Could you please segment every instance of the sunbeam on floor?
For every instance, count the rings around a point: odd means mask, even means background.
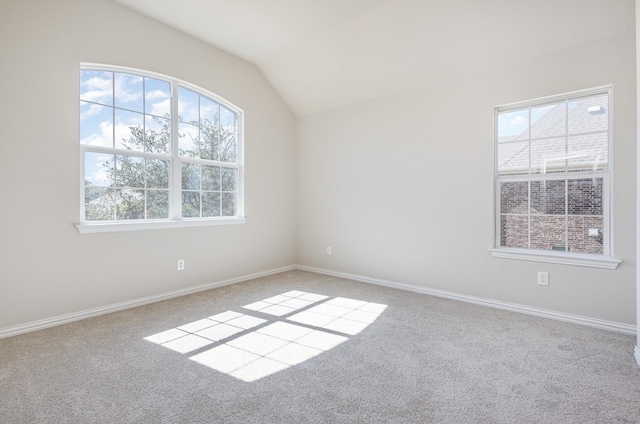
[[[246,382],[252,382],[304,362],[349,340],[349,336],[355,336],[374,322],[386,309],[387,305],[340,297],[332,298],[319,294],[294,290],[243,306],[248,312],[227,311],[146,337],[146,340],[182,354],[193,354],[188,359]]]

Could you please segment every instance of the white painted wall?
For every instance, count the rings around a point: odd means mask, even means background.
[[[637,344],[635,348],[635,358],[640,367],[640,268],[637,268],[636,286],[637,340]],[[637,107],[640,105],[640,85],[637,84],[640,79],[640,29],[636,26],[636,87],[637,99],[636,103],[637,111],[637,122],[640,122],[640,108]],[[636,171],[637,177],[636,206],[636,254],[636,263],[640,256],[640,172]],[[635,0],[635,11],[636,23],[640,21],[640,0]],[[640,150],[638,148],[637,169],[640,169]],[[640,145],[640,132],[636,133],[637,141],[637,146]]]
[[[636,310],[636,107],[635,37],[632,32],[446,80],[434,84],[299,119],[296,137],[296,119],[254,66],[107,0],[11,0],[3,2],[0,17],[0,214],[0,329],[297,263],[630,324],[640,321]],[[81,61],[115,64],[154,71],[189,81],[221,95],[246,111],[246,212],[249,219],[246,225],[103,234],[80,235],[73,225],[79,221],[78,66]],[[489,256],[492,237],[493,106],[600,85],[614,83],[615,254],[624,263],[614,271],[498,259]],[[550,287],[539,287],[534,283],[537,270],[550,271]],[[178,273],[175,269],[177,259],[186,259],[186,271]],[[330,244],[333,256],[324,254]]]
[[[103,0],[3,0],[0,15],[0,210],[0,329],[16,325],[281,267],[295,263],[295,167],[294,162],[295,118],[255,66],[145,17],[115,2]],[[245,111],[246,209],[248,220],[245,225],[86,235],[80,235],[74,226],[79,220],[79,62],[107,63],[149,70],[183,79],[219,94]],[[186,259],[186,271],[176,272],[177,259]]]
[[[636,323],[636,241],[635,237],[636,179],[636,105],[635,38],[633,31],[441,81],[399,93],[300,118],[297,131],[298,264],[449,291],[632,325]],[[493,220],[493,112],[494,106],[613,83],[614,239],[615,257],[624,261],[615,271],[493,258],[487,250],[492,246]],[[537,286],[535,277],[540,269],[550,273],[550,287]],[[332,246],[333,256],[326,256],[326,246]]]

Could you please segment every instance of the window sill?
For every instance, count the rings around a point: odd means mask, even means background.
[[[167,220],[163,220],[139,222],[113,222],[83,223],[75,226],[81,234],[116,232],[130,231],[151,230],[208,226],[221,225],[225,225],[244,224],[248,218],[231,217],[227,218],[203,219]]]
[[[493,257],[511,259],[570,265],[610,269],[616,269],[621,262],[621,260],[614,259],[610,257],[587,254],[572,254],[549,252],[535,251],[520,249],[493,248],[489,250]]]

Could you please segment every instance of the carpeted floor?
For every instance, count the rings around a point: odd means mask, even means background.
[[[640,370],[633,359],[634,338],[630,336],[300,271],[294,271],[28,334],[0,340],[0,423],[582,423],[640,423]]]

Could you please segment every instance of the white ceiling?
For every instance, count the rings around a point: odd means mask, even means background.
[[[270,0],[115,0],[155,19],[183,31],[257,65],[296,115],[301,116],[410,88],[451,76],[538,54],[635,28],[634,0]]]

